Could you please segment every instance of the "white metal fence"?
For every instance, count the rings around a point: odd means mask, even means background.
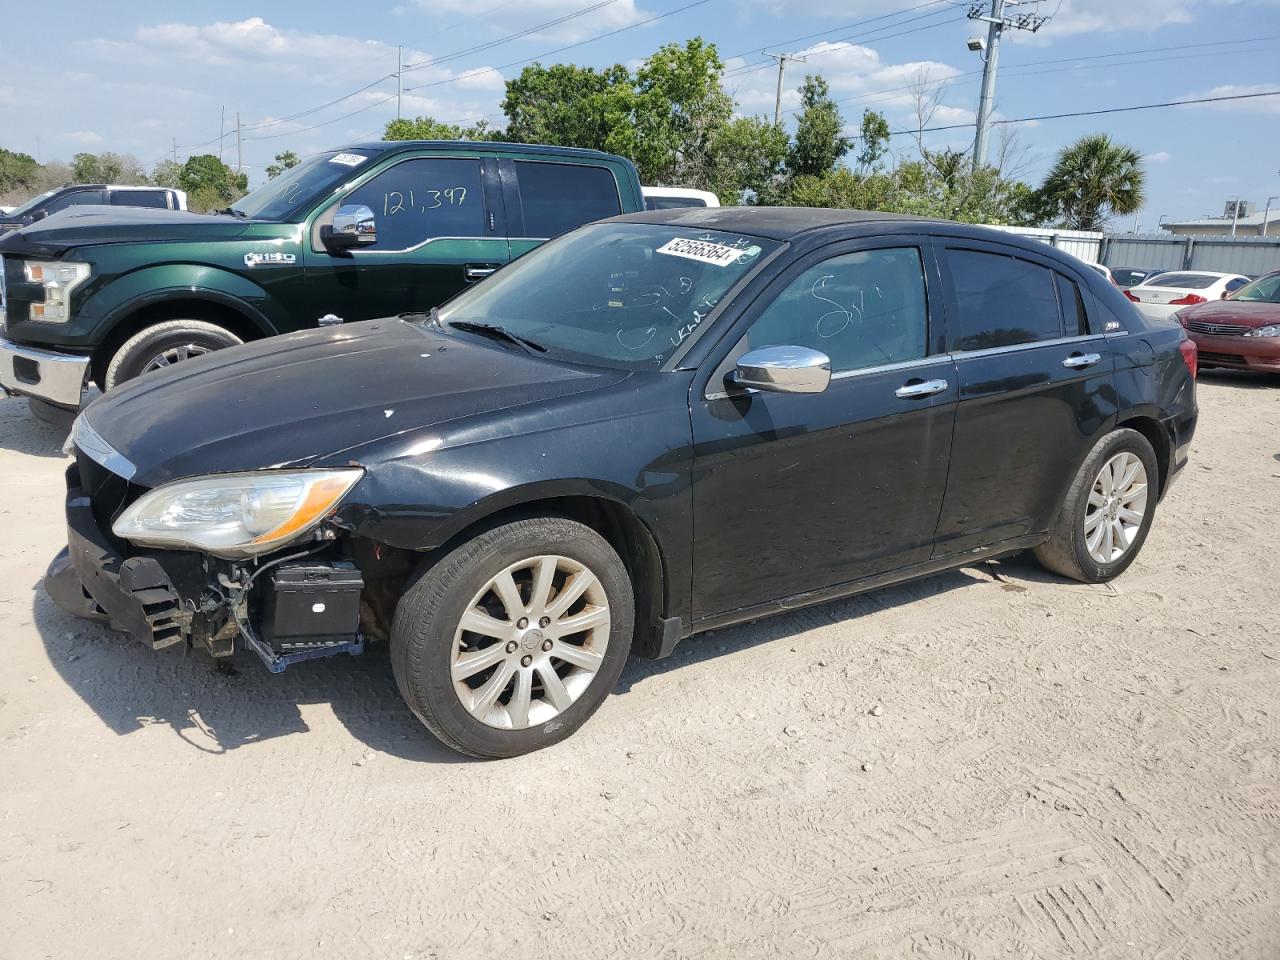
[[[1105,234],[1101,232],[1006,226],[995,226],[991,228],[1036,239],[1088,261],[1100,262],[1109,266],[1211,271],[1257,276],[1280,268],[1280,237],[1176,236],[1165,234]]]

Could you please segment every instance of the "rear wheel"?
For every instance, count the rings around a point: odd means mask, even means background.
[[[1152,521],[1158,492],[1158,464],[1150,442],[1139,432],[1125,428],[1114,431],[1100,440],[1080,468],[1066,496],[1048,540],[1033,551],[1041,564],[1050,570],[1084,582],[1104,582],[1117,576],[1133,562],[1145,541]]]
[[[104,392],[141,375],[226,347],[239,344],[243,341],[229,330],[209,322],[191,319],[175,319],[146,328],[126,341],[116,352],[107,368],[102,386]]]
[[[539,749],[569,736],[591,716],[618,681],[629,651],[634,621],[632,588],[624,565],[609,543],[588,527],[565,518],[549,517],[518,521],[491,529],[458,547],[423,572],[397,606],[391,641],[393,671],[404,699],[423,723],[447,746],[475,757],[508,757]]]

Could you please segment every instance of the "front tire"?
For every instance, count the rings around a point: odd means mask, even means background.
[[[145,328],[122,344],[111,360],[105,374],[102,389],[106,392],[127,381],[151,371],[164,368],[193,357],[243,343],[241,339],[229,330],[212,323],[191,319],[176,319]]]
[[[628,655],[634,628],[633,589],[622,561],[607,541],[590,528],[565,518],[545,517],[512,522],[486,531],[425,568],[399,602],[392,631],[391,658],[396,681],[407,705],[442,743],[462,753],[481,758],[510,757],[546,747],[572,734],[595,712],[618,681]]]
[[[1096,583],[1108,581],[1119,575],[1135,560],[1144,543],[1153,519],[1158,493],[1158,463],[1153,449],[1145,435],[1124,427],[1104,436],[1081,465],[1050,531],[1050,538],[1033,550],[1038,561],[1049,570],[1080,581]]]

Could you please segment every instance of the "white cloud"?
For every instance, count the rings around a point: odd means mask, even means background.
[[[97,145],[105,142],[105,138],[99,134],[92,131],[79,130],[62,134],[62,138],[86,145]]]
[[[1158,151],[1145,155],[1143,159],[1150,164],[1166,164],[1172,160],[1172,154],[1166,151]]]
[[[1248,96],[1249,98],[1190,105],[1180,108],[1184,110],[1199,109],[1270,114],[1280,114],[1280,96],[1250,96],[1280,90],[1280,83],[1273,84],[1238,85],[1230,84],[1216,86],[1206,91],[1188,94],[1177,99],[1200,99],[1216,97],[1235,97]]]
[[[630,26],[652,16],[652,12],[639,9],[634,0],[610,0],[600,7],[602,0],[516,0],[492,6],[477,15],[475,0],[416,0],[420,10],[431,15],[449,17],[441,33],[456,38],[455,47],[467,47],[478,33],[482,41],[487,34],[505,35],[529,29],[536,25],[563,18],[570,19],[527,34],[530,39],[571,42],[614,29]],[[492,12],[494,16],[482,15]]]

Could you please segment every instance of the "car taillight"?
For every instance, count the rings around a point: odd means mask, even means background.
[[[1141,302],[1139,297],[1134,294],[1128,289],[1124,289],[1123,292],[1125,297],[1131,301],[1136,303]]]
[[[1207,302],[1205,297],[1195,294],[1188,294],[1180,298],[1169,301],[1170,305],[1193,305]]]
[[[1197,376],[1198,360],[1198,349],[1194,341],[1187,339],[1183,339],[1179,345],[1179,350],[1183,360],[1187,367],[1192,379],[1195,380]]]

